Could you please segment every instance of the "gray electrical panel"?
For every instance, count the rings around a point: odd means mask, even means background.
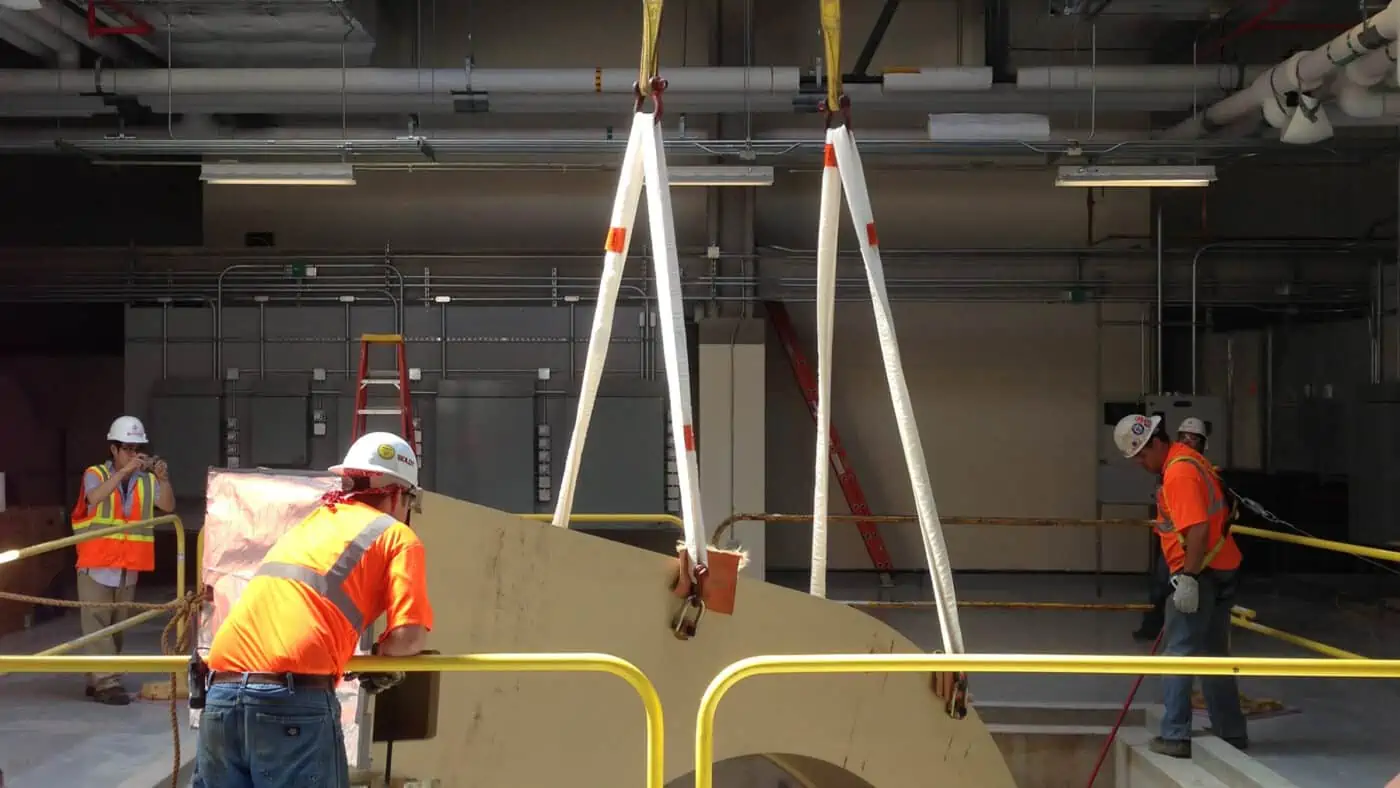
[[[248,433],[246,455],[242,461],[249,466],[288,469],[304,469],[310,466],[310,384],[307,378],[288,377],[252,381],[247,390],[240,398]]]
[[[1393,545],[1400,540],[1400,383],[1390,382],[1363,386],[1351,411],[1349,435],[1349,537],[1351,541],[1371,545]]]
[[[155,381],[152,385],[146,424],[153,450],[168,462],[171,481],[178,497],[203,497],[208,469],[223,465],[222,447],[221,382],[211,378],[168,378]]]
[[[666,382],[627,378],[605,379],[601,385],[590,422],[589,433],[582,459],[573,511],[577,513],[635,513],[652,514],[666,511]],[[551,398],[546,409],[552,450],[551,490],[557,490],[579,402],[576,387],[564,397]],[[617,524],[579,524],[580,530],[613,527]],[[553,511],[552,495],[550,501],[537,504],[540,511]],[[636,524],[626,524],[621,527],[636,528]]]
[[[437,402],[437,425],[432,465],[439,470],[435,491],[507,512],[533,512],[536,507],[536,453],[537,403],[534,380],[506,379],[444,380],[439,384]]]
[[[1218,466],[1225,466],[1230,436],[1228,419],[1223,399],[1218,397],[1164,394],[1147,396],[1145,406],[1147,414],[1162,416],[1167,435],[1174,438],[1181,421],[1188,417],[1194,417],[1204,422],[1208,433],[1207,449],[1204,455]]]

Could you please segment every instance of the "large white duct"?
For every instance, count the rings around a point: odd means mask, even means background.
[[[1400,0],[1392,0],[1384,10],[1317,49],[1296,54],[1258,77],[1248,87],[1233,94],[1165,132],[1163,136],[1169,139],[1195,139],[1247,117],[1252,113],[1263,113],[1274,126],[1281,115],[1282,96],[1290,91],[1306,93],[1317,90],[1329,76],[1364,58],[1367,54],[1383,49],[1400,37]]]
[[[1344,72],[1345,77],[1351,84],[1368,87],[1383,81],[1387,76],[1395,74],[1396,66],[1397,44],[1393,42],[1384,48],[1367,54],[1361,58],[1347,65]]]
[[[1354,84],[1349,81],[1343,81],[1335,92],[1337,108],[1350,117],[1362,119],[1392,118],[1400,115],[1400,93],[1389,91],[1370,89],[1364,86]]]
[[[1240,66],[1224,64],[1199,65],[1071,66],[1023,67],[1016,70],[1016,84],[1018,89],[1042,91],[1087,89],[1144,91],[1165,90],[1233,90],[1268,70],[1270,66]]]
[[[252,94],[309,94],[314,93],[395,94],[471,92],[546,94],[604,93],[631,93],[637,76],[636,69],[425,69],[353,68],[175,68],[169,69],[45,70],[0,70],[0,95],[50,95],[71,90],[137,95],[154,93],[195,94],[247,93]],[[794,67],[679,67],[665,70],[670,91],[686,92],[798,93],[801,69]]]

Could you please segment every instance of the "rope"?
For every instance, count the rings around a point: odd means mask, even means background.
[[[137,610],[147,611],[167,610],[173,613],[162,630],[160,641],[162,654],[168,656],[189,653],[193,629],[191,625],[196,613],[206,600],[204,596],[191,591],[183,598],[161,603],[127,603],[87,602],[43,597],[0,591],[0,599],[23,603],[75,609],[85,608]],[[176,687],[179,676],[173,672],[170,676],[171,684],[169,709],[173,746],[173,758],[170,787],[181,788],[179,779],[182,751],[180,739]],[[182,633],[181,622],[185,624]]]

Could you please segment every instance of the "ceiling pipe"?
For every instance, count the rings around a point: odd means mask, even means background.
[[[879,77],[883,92],[888,93],[926,91],[969,91],[990,89],[993,84],[993,69],[986,67],[931,67],[908,71],[888,72]]]
[[[1197,65],[1121,66],[1069,66],[1023,67],[1016,71],[1016,85],[1018,89],[1039,91],[1076,89],[1121,90],[1145,91],[1150,90],[1234,90],[1272,68],[1268,65],[1242,66],[1223,64]]]
[[[46,71],[0,69],[0,95],[54,95],[56,84],[71,85],[82,93],[203,95],[248,94],[252,95],[323,94],[379,95],[442,95],[476,93],[515,95],[568,95],[631,94],[636,72],[632,69],[444,69],[428,70],[373,68],[178,68],[170,69],[126,69]],[[1231,89],[1269,66],[1232,66],[1165,66],[1038,67],[1019,70],[1016,88],[1032,90],[1076,90],[1094,87],[1106,90],[1143,91]],[[669,92],[797,95],[803,86],[799,66],[760,67],[678,67],[665,70]],[[851,86],[886,93],[984,91],[993,88],[992,69],[984,67],[932,67],[882,74],[879,85]]]
[[[1284,94],[1299,93],[1305,106],[1313,102],[1308,97],[1321,86],[1328,77],[1361,59],[1368,53],[1383,49],[1400,37],[1400,0],[1392,0],[1382,11],[1317,49],[1298,53],[1255,79],[1248,87],[1233,94],[1165,132],[1162,137],[1169,139],[1195,139],[1214,132],[1252,114],[1266,114],[1266,108],[1275,109],[1284,105]]]
[[[49,60],[53,54],[51,50],[38,41],[28,36],[0,20],[0,39],[36,58],[42,60]]]
[[[79,46],[70,38],[64,35],[34,13],[0,9],[0,21],[27,37],[42,44],[51,53],[45,59],[64,69],[76,68],[79,64]]]
[[[428,70],[373,68],[174,68],[170,69],[138,69],[72,70],[59,73],[29,70],[0,70],[0,95],[53,94],[55,84],[73,85],[83,92],[202,94],[248,93],[268,94],[309,93],[391,94],[512,93],[535,94],[631,94],[637,70],[580,68],[566,69],[444,69]],[[748,91],[752,93],[798,93],[801,69],[795,67],[678,67],[665,70],[669,92],[703,92]]]

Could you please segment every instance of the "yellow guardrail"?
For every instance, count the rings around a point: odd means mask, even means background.
[[[186,568],[186,531],[180,516],[172,514],[141,521],[130,522],[95,529],[89,528],[70,536],[0,553],[0,565],[47,553],[88,541],[147,527],[173,524],[176,537],[176,602],[184,599],[187,585]],[[39,652],[34,656],[52,656],[65,653],[139,625],[149,620],[172,613],[170,609],[149,609],[131,616],[115,624]],[[183,619],[177,623],[177,637],[183,637],[185,623]]]
[[[714,731],[719,702],[739,682],[756,676],[784,674],[984,672],[996,673],[1152,675],[1227,675],[1318,678],[1355,678],[1388,679],[1400,678],[1400,660],[1306,659],[1223,657],[1162,657],[1083,655],[854,654],[850,655],[778,655],[751,657],[730,664],[713,679],[700,699],[695,728],[695,788],[713,788]]]
[[[1241,525],[1233,525],[1230,533],[1378,560],[1400,563],[1400,551],[1366,546]],[[965,526],[1044,527],[1152,527],[1156,524],[1150,520],[1128,519],[1035,518],[1021,517],[968,517],[946,516],[940,518],[941,524]],[[737,522],[791,523],[811,522],[811,515],[757,513],[731,515],[717,526],[710,541],[712,545],[717,545]],[[832,515],[827,516],[831,522],[848,523],[900,524],[918,522],[917,515]]]
[[[619,523],[650,524],[665,523],[680,528],[684,528],[684,523],[678,516],[666,513],[648,514],[626,513],[589,513],[570,515],[569,523]],[[552,522],[553,514],[543,513],[517,513],[513,516],[540,522]]]
[[[527,654],[507,653],[467,655],[425,655],[413,657],[353,657],[346,670],[353,672],[516,672],[607,673],[622,679],[636,691],[642,702],[646,718],[646,788],[664,788],[664,719],[660,696],[651,680],[631,662],[610,654],[580,652]],[[133,673],[179,673],[186,670],[189,658],[185,656],[117,656],[113,657],[0,655],[0,671],[40,673],[81,673],[99,670]]]

